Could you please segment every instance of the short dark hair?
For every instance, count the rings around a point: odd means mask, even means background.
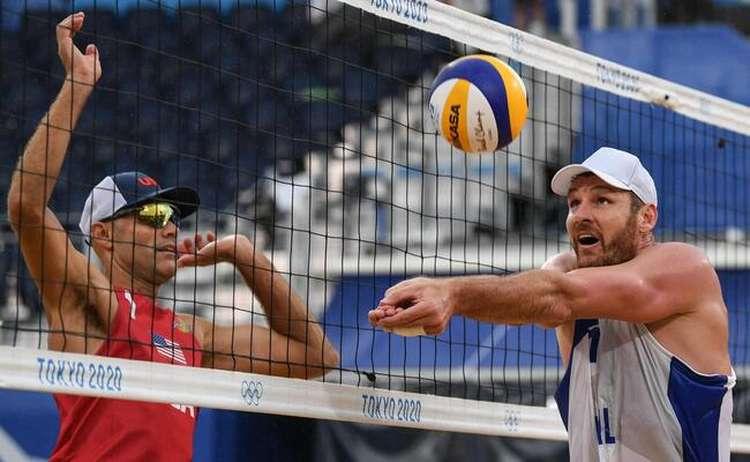
[[[631,214],[634,214],[638,212],[645,204],[636,194],[631,191],[630,190],[631,204]]]

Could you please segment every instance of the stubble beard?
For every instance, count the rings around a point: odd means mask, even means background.
[[[577,243],[572,243],[577,257],[579,268],[608,266],[617,265],[632,260],[636,256],[638,251],[637,228],[637,224],[636,220],[637,214],[634,213],[630,215],[623,229],[606,242],[603,238],[601,244],[603,251],[602,255],[586,261],[581,261]]]

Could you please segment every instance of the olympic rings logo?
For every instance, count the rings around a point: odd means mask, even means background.
[[[262,382],[258,381],[249,381],[243,380],[241,390],[241,395],[245,402],[249,405],[253,405],[258,406],[260,402],[263,395],[263,386]]]

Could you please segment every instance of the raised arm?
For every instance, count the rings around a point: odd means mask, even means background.
[[[48,207],[48,202],[59,176],[74,127],[101,73],[101,69],[95,45],[88,45],[84,54],[73,43],[73,38],[83,25],[84,13],[77,13],[66,18],[58,24],[56,31],[60,58],[65,68],[66,74],[61,90],[31,137],[14,172],[8,195],[8,211],[10,222],[16,234],[26,263],[40,291],[46,311],[54,325],[59,321],[59,308],[63,308],[69,303],[84,303],[90,275],[86,258],[74,248],[59,220]],[[98,271],[95,276],[99,285],[107,285]]]
[[[695,302],[721,295],[714,270],[700,251],[687,244],[657,244],[630,261],[619,265],[579,269],[565,273],[549,270],[532,270],[509,276],[482,276],[451,278],[446,280],[414,279],[395,286],[387,292],[379,308],[371,312],[370,319],[373,324],[387,328],[424,326],[427,333],[435,334],[443,331],[451,315],[459,314],[476,319],[495,323],[518,324],[534,323],[554,327],[576,319],[595,318],[608,318],[641,323],[653,322],[695,309]],[[383,307],[395,307],[408,308],[391,315],[382,315]]]
[[[218,368],[293,377],[308,378],[322,375],[326,369],[338,366],[338,355],[305,305],[281,274],[275,271],[270,261],[253,247],[245,236],[235,235],[215,241],[210,234],[206,242],[197,237],[194,250],[190,241],[181,242],[181,251],[194,251],[178,259],[178,266],[208,265],[223,261],[233,263],[266,312],[271,329],[251,324],[231,326],[216,326],[208,321],[201,321],[199,334],[205,350],[214,354],[204,356],[204,366]]]
[[[88,45],[85,56],[73,43],[73,38],[83,25],[84,17],[83,13],[77,13],[66,18],[59,23],[56,30],[59,54],[66,71],[66,77],[59,93],[47,112],[43,117],[29,141],[14,173],[9,193],[9,209],[14,217],[20,215],[31,220],[35,219],[40,222],[44,219],[44,211],[58,178],[70,140],[72,132],[101,72],[95,45]]]

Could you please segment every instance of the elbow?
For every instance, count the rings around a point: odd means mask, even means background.
[[[19,231],[22,224],[31,224],[38,220],[33,215],[32,211],[23,201],[19,192],[14,187],[8,192],[7,207],[8,219],[12,229],[17,233]]]
[[[8,219],[12,228],[16,231],[18,228],[18,224],[21,220],[21,213],[23,208],[19,195],[12,187],[8,194],[7,203],[7,207]]]
[[[339,367],[340,363],[340,357],[338,351],[332,346],[327,342],[326,349],[324,355],[323,361],[325,369],[335,369]]]
[[[303,368],[296,368],[292,372],[292,376],[297,378],[310,379],[318,378],[323,376],[329,371],[338,368],[340,359],[338,352],[327,341],[324,347],[324,351],[312,357],[308,356],[307,365]]]

